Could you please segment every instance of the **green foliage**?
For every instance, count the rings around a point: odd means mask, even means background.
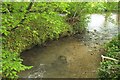
[[[31,67],[32,66],[27,67],[21,64],[22,58],[21,60],[18,54],[19,53],[12,53],[8,51],[4,50],[1,52],[3,53],[2,56],[3,61],[2,62],[2,67],[3,65],[2,70],[3,71],[2,76],[4,78],[17,78],[18,76],[17,77],[17,72],[19,72],[26,69],[30,69]]]
[[[99,73],[100,79],[104,80],[108,80],[112,79],[115,80],[116,78],[116,80],[120,78],[120,64],[118,65],[117,63],[110,61],[105,61],[107,62],[102,62],[101,64],[101,68],[99,70],[100,72]]]
[[[2,74],[2,54],[0,54],[0,77]]]
[[[118,2],[107,2],[102,5],[104,5],[104,9],[106,9],[108,11],[118,11]]]
[[[106,53],[105,55],[109,57],[114,58],[118,60],[119,60],[119,62],[111,61],[107,61],[101,62],[101,66],[99,70],[99,75],[100,79],[109,80],[107,79],[111,80],[109,79],[116,80],[120,78],[120,43],[118,37],[115,37],[115,38],[105,45]]]
[[[89,14],[89,7],[87,2],[79,3],[74,3],[76,2],[72,3],[67,3],[70,5],[68,9],[67,9],[69,13],[68,14],[67,18],[67,22],[71,24],[72,26],[73,24],[73,33],[77,33],[80,32],[80,33],[84,31],[87,25],[88,19],[89,17],[86,15]]]
[[[105,9],[104,2],[91,2],[87,5],[90,5],[88,6],[92,8],[89,8],[90,14],[91,12],[98,13],[104,12]]]
[[[105,55],[111,57],[118,59],[119,59],[120,51],[120,42],[118,38],[119,37],[115,37],[114,39],[113,37],[113,40],[106,44],[105,47],[107,51],[108,54]]]
[[[88,6],[92,8],[89,8],[89,12],[91,13],[95,12],[93,13],[100,13],[107,12],[111,12],[118,11],[118,2],[92,2],[88,3]]]

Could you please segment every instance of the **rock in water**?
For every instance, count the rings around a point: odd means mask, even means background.
[[[64,63],[67,63],[67,60],[65,56],[59,56],[58,59],[59,60]]]

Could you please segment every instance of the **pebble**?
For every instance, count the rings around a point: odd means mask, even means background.
[[[66,57],[64,56],[59,56],[58,58],[61,60],[66,60]]]
[[[94,31],[92,34],[95,35]]]
[[[88,44],[84,43],[85,46]]]
[[[98,38],[95,38],[96,41]]]
[[[88,38],[91,39],[92,39],[92,37]]]
[[[79,45],[84,45],[82,43]]]
[[[93,48],[97,48],[95,45]]]
[[[97,32],[96,28],[95,30],[94,28],[94,32]]]
[[[90,33],[90,31],[87,31],[87,33]]]
[[[99,45],[98,41],[96,44]]]
[[[93,55],[93,53],[90,54]]]
[[[93,50],[88,50],[90,52]]]

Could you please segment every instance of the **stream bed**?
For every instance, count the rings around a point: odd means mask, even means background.
[[[33,68],[29,70],[24,71],[18,74],[22,78],[94,78],[98,77],[97,73],[98,69],[100,66],[101,58],[101,54],[105,53],[104,52],[104,51],[101,47],[104,43],[110,41],[112,37],[118,34],[117,13],[111,13],[111,15],[107,18],[106,19],[106,14],[91,14],[90,17],[90,21],[88,24],[87,31],[83,34],[77,34],[73,36],[69,37],[60,38],[59,40],[53,41],[49,41],[44,47],[38,46],[36,46],[29,50],[27,50],[22,53],[21,52],[21,57],[24,61],[23,60],[23,64],[33,66]]]

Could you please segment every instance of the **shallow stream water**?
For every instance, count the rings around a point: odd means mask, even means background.
[[[100,48],[104,43],[109,41],[112,37],[118,34],[117,15],[118,14],[112,13],[111,14],[108,18],[106,18],[106,14],[91,14],[90,17],[90,21],[88,24],[87,31],[83,34],[77,34],[73,36],[69,37],[62,38],[58,40],[54,41],[50,41],[43,47],[36,46],[33,48],[22,53],[21,56],[22,57],[24,61],[23,64],[28,65],[32,65],[33,67],[32,69],[24,71],[20,73],[19,74],[20,77],[25,78],[94,78],[98,77],[97,72],[98,67],[99,69],[101,59],[100,55],[104,53],[104,52],[105,51]]]

